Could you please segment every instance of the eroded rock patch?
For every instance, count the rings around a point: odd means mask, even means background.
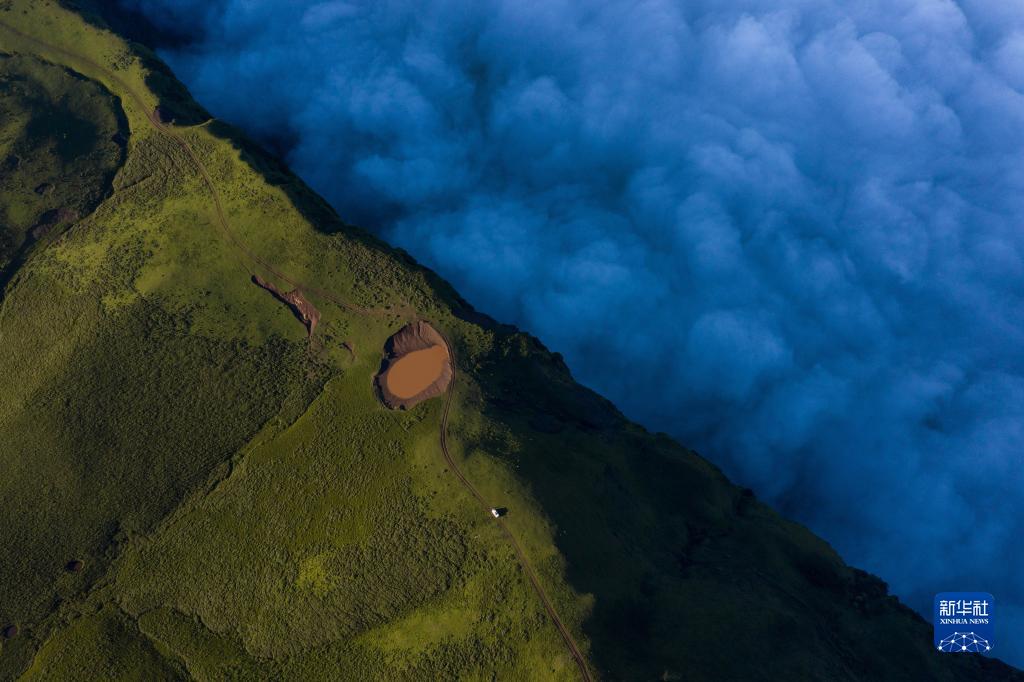
[[[256,275],[252,275],[253,283],[269,292],[276,298],[287,306],[306,328],[308,335],[312,335],[320,319],[320,313],[314,305],[297,289],[287,292],[280,291],[276,286]]]
[[[418,321],[407,325],[394,334],[385,344],[382,366],[374,381],[378,397],[389,409],[408,409],[421,402],[444,392],[450,384],[453,376],[452,363],[448,347],[440,333],[426,322]]]

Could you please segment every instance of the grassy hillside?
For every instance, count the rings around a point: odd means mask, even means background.
[[[115,98],[98,84],[86,80],[66,68],[43,62],[30,55],[8,55],[0,52],[0,224],[0,283],[6,285],[10,275],[27,256],[35,243],[54,239],[63,227],[91,211],[109,191],[111,179],[123,160],[127,128]]]
[[[563,363],[531,337],[477,315],[438,277],[339,219],[293,176],[226,125],[210,120],[152,54],[53,2],[0,1],[0,141],[8,158],[0,198],[7,253],[17,252],[48,211],[67,209],[46,237],[7,261],[0,319],[0,626],[0,679],[577,680],[581,674],[504,533],[461,485],[439,450],[442,398],[397,413],[380,406],[371,387],[385,340],[412,318],[428,319],[450,339],[458,361],[447,439],[458,467],[489,502],[509,509],[505,520],[596,679],[1012,680],[1024,676],[994,660],[932,652],[929,626],[887,594],[882,582],[845,564],[822,540],[775,514],[690,450],[627,422],[608,402],[574,383]],[[323,316],[312,339],[286,306],[250,280],[255,273],[287,291],[298,283]]]

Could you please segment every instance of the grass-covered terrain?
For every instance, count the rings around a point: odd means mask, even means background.
[[[116,99],[100,85],[58,65],[43,62],[30,55],[11,55],[0,52],[0,283],[4,284],[37,241],[54,239],[63,227],[89,212],[108,194],[112,177],[122,162],[127,130]]]
[[[438,446],[444,399],[429,400],[408,411],[388,411],[371,390],[385,340],[415,315],[429,320],[451,340],[458,363],[448,434],[452,457],[485,499],[510,510],[504,519],[597,679],[1022,680],[998,661],[932,652],[930,626],[889,596],[882,582],[846,565],[822,540],[771,511],[690,450],[627,422],[609,403],[574,383],[560,359],[528,336],[475,315],[438,277],[340,220],[293,176],[224,124],[208,120],[152,54],[53,2],[0,1],[0,141],[8,158],[0,197],[5,233],[16,252],[45,211],[68,207],[65,224],[18,259],[9,257],[0,318],[0,628],[0,679],[576,680],[581,674],[507,539],[450,471]],[[298,281],[323,316],[311,340],[287,307],[250,281],[257,273],[285,291]],[[150,118],[157,105],[176,124],[164,127]],[[218,217],[211,185],[224,209]]]

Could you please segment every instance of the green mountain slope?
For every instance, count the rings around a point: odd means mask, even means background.
[[[0,2],[0,143],[5,159],[2,189],[5,281],[0,323],[0,679],[161,679],[530,680],[623,679],[1018,680],[1024,675],[994,660],[932,652],[930,626],[888,594],[882,581],[845,565],[826,543],[770,510],[694,453],[626,421],[607,401],[574,383],[562,361],[531,337],[474,313],[448,285],[401,253],[344,224],[298,180],[227,126],[209,119],[152,54],[53,2]],[[401,412],[385,409],[371,387],[386,339],[413,319],[426,319],[445,334],[457,359],[457,377],[446,395]],[[313,337],[282,302],[251,282],[254,274],[285,290],[299,288],[322,314]],[[458,473],[491,505],[509,509],[499,523],[475,500]],[[582,670],[566,642],[586,658]]]

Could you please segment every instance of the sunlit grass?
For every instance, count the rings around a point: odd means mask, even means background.
[[[437,443],[442,400],[429,400],[409,412],[384,410],[370,388],[384,342],[416,311],[450,336],[460,368],[450,427],[451,453],[488,502],[511,510],[505,519],[596,672],[612,679],[841,679],[852,659],[845,642],[881,633],[904,648],[878,653],[902,662],[895,678],[980,679],[934,661],[925,626],[895,604],[879,581],[847,568],[825,543],[768,510],[694,453],[626,422],[607,402],[575,384],[559,358],[515,330],[467,322],[455,292],[400,253],[345,225],[299,182],[222,123],[207,122],[168,75],[148,67],[121,39],[48,2],[0,2],[0,21],[88,59],[49,49],[0,29],[0,66],[27,79],[21,90],[3,90],[0,144],[30,144],[31,172],[0,196],[14,238],[35,220],[41,204],[22,190],[31,185],[68,183],[51,195],[86,212],[60,239],[40,245],[16,268],[0,310],[0,624],[18,623],[19,635],[0,644],[0,679],[130,679],[575,680],[580,674],[498,527],[448,470]],[[66,107],[107,135],[123,110],[127,157],[72,154],[86,166],[73,172],[55,162],[46,136],[18,137],[42,111],[26,94],[64,88]],[[252,255],[323,292],[375,312],[361,315],[307,291],[324,316],[312,341],[288,309],[250,281]],[[183,117],[177,128],[211,175],[239,248],[215,218],[209,190],[188,153],[146,119],[158,100]],[[889,670],[876,658],[854,661],[867,680]],[[71,558],[85,562],[79,574],[63,569]]]

